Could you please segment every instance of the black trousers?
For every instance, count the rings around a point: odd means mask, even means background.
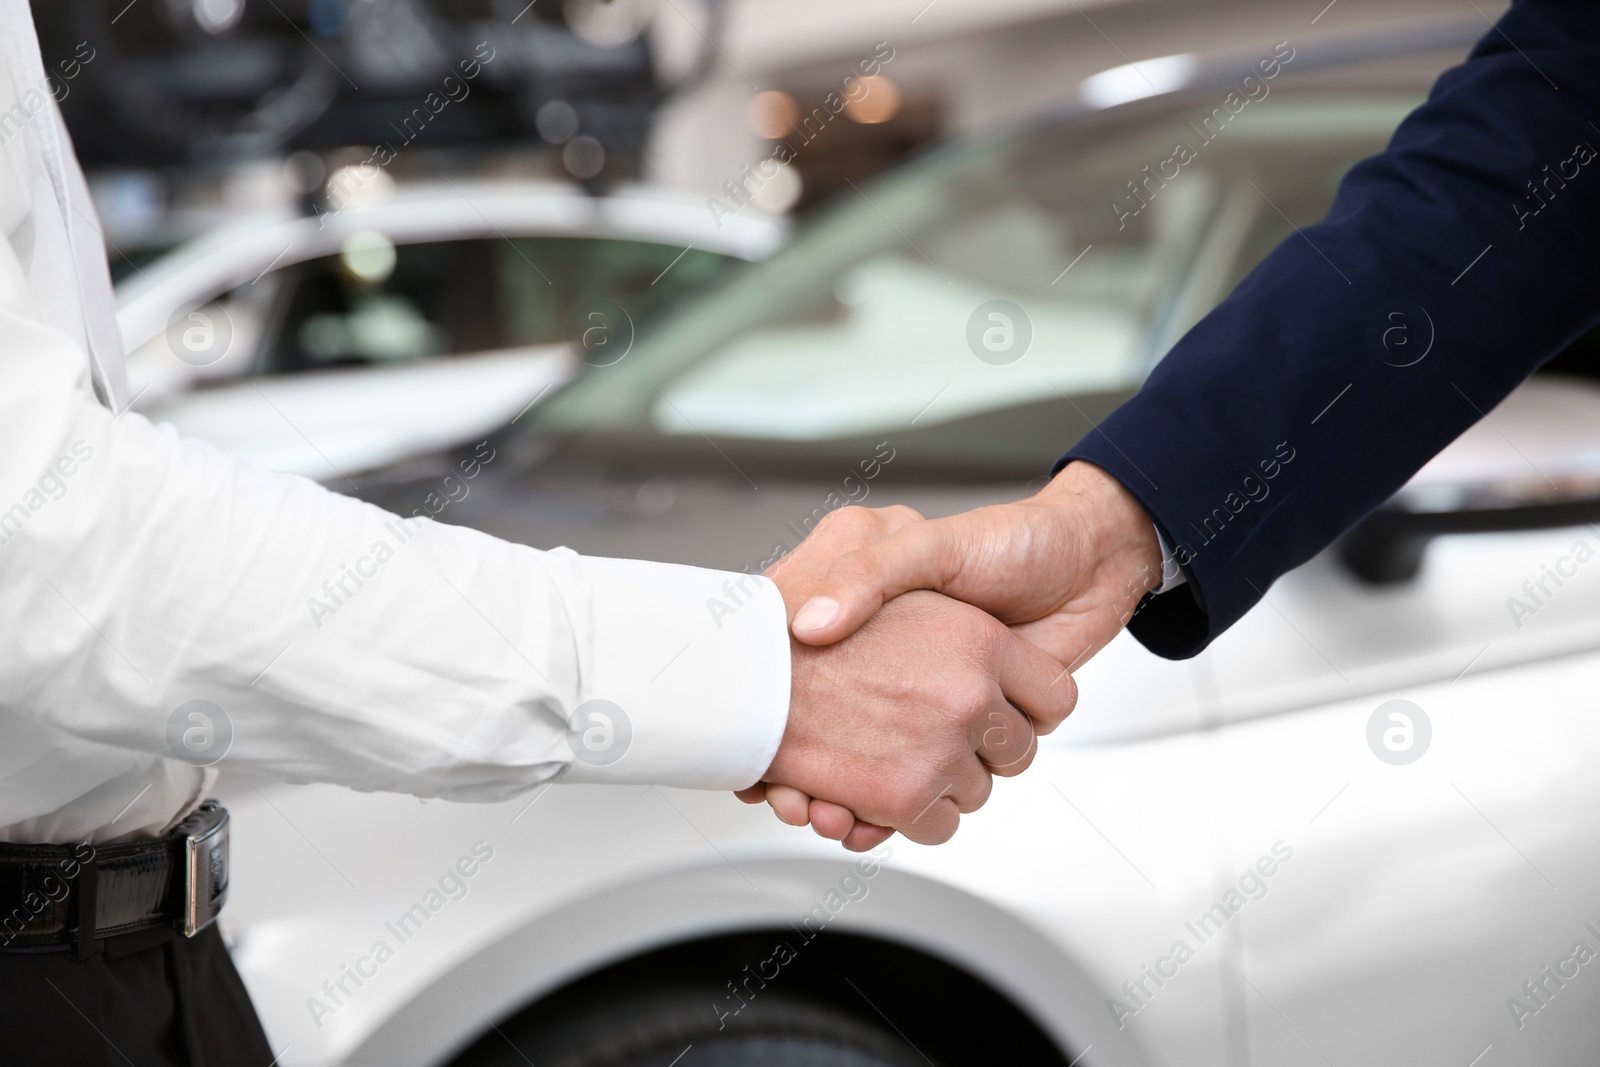
[[[108,939],[89,960],[78,962],[69,951],[0,950],[0,1001],[8,1032],[0,1040],[0,1065],[22,1067],[242,1067],[268,1067],[274,1059],[246,991],[214,925],[190,940],[166,929]]]

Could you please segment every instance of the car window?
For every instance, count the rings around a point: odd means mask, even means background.
[[[576,383],[541,416],[543,425],[580,430],[797,443],[914,434],[929,452],[952,458],[980,446],[997,462],[1037,470],[1073,439],[1061,416],[1088,424],[1134,390],[1174,341],[1280,240],[1325,212],[1341,176],[1356,161],[1379,150],[1415,100],[1409,97],[1295,96],[1282,90],[1205,143],[1185,121],[1206,112],[1203,94],[1118,123],[1043,128],[932,157],[844,197],[834,212],[769,261],[649,338],[636,358]],[[1188,161],[1161,169],[1184,137],[1199,146]]]
[[[1217,194],[1207,175],[1176,188],[1134,224],[1118,230],[1093,199],[1076,196],[1057,161],[1005,160],[991,175],[890,199],[891,215],[866,217],[866,226],[884,232],[882,246],[840,270],[828,289],[792,306],[791,313],[742,333],[673,384],[651,412],[652,423],[665,432],[810,439],[909,426],[922,415],[934,421],[1023,402],[1055,390],[1070,394],[1126,387],[1142,379],[1147,358],[1141,344],[1152,318],[1205,231]]]
[[[720,276],[733,262],[722,254],[649,242],[585,238],[492,238],[397,245],[371,231],[353,234],[338,253],[281,269],[280,310],[262,341],[254,367],[258,374],[290,374],[329,368],[403,363],[569,341],[582,334],[585,309],[622,307],[636,320],[649,318],[664,301]]]

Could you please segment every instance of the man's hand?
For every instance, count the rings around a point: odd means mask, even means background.
[[[1144,511],[1119,483],[1091,464],[1071,463],[1040,493],[1026,501],[978,509],[950,518],[919,522],[911,509],[843,509],[783,561],[800,569],[811,592],[799,613],[791,606],[793,634],[808,645],[827,645],[852,633],[886,601],[910,589],[934,589],[989,611],[1072,670],[1083,664],[1125,626],[1143,595],[1162,584],[1162,559],[1153,526]],[[793,825],[811,824],[820,835],[845,842],[847,848],[869,850],[893,832],[858,820],[850,809],[790,787],[760,785],[739,795],[748,802],[768,801],[782,820]]]
[[[1076,687],[1065,669],[983,612],[933,593],[917,592],[898,598],[849,639],[825,649],[794,646],[792,703],[785,734],[766,781],[830,800],[864,820],[929,845],[945,841],[956,831],[960,814],[978,809],[990,795],[993,774],[1014,775],[1028,767],[1036,750],[1034,720],[1051,729],[1071,711]]]
[[[1071,669],[1076,669],[1125,627],[1142,596],[1162,584],[1162,558],[1152,522],[1131,495],[1116,481],[1092,464],[1070,463],[1037,496],[1015,503],[982,508],[949,518],[899,524],[886,536],[840,555],[813,588],[812,596],[791,621],[794,637],[811,646],[830,645],[853,632],[887,601],[911,589],[935,590],[989,612]]]
[[[822,835],[845,840],[847,848],[868,849],[896,830],[921,843],[941,843],[954,833],[961,813],[975,810],[989,797],[993,774],[1012,775],[1026,768],[1036,749],[1035,732],[1052,730],[1072,709],[1077,692],[1069,672],[984,612],[929,592],[897,598],[851,638],[826,649],[793,645],[793,695],[786,733],[764,783],[740,794],[747,801],[770,800],[785,822],[813,822]],[[792,612],[810,597],[817,579],[840,549],[869,543],[917,521],[916,513],[904,508],[875,511],[852,509],[832,514],[804,545],[771,572]]]

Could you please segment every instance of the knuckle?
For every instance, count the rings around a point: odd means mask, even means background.
[[[892,528],[897,528],[923,519],[922,514],[910,506],[897,504],[880,508],[877,512],[883,524]]]
[[[888,817],[883,822],[900,827],[916,825],[920,817],[924,816],[930,799],[937,794],[938,787],[929,785],[932,776],[925,774],[903,773],[897,776],[892,787],[888,790],[882,806]]]
[[[947,709],[955,718],[959,726],[964,727],[963,733],[969,735],[974,732],[980,734],[991,726],[987,717],[992,705],[993,691],[986,679],[972,677],[952,685],[947,696]]]
[[[967,813],[978,810],[986,803],[992,794],[993,788],[993,777],[986,769],[978,773],[969,790],[965,791],[957,805],[958,812]]]
[[[877,570],[877,562],[870,553],[862,549],[853,549],[838,556],[829,569],[831,576],[849,581],[863,581],[870,580]]]
[[[847,505],[834,509],[823,516],[815,528],[819,531],[826,530],[832,533],[863,528],[873,524],[871,509],[856,505]]]
[[[905,776],[893,804],[893,823],[899,826],[925,830],[938,825],[941,819],[941,809],[948,807],[952,783],[950,775],[930,768]]]
[[[1079,691],[1075,678],[1069,671],[1064,670],[1061,676],[1055,683],[1059,688],[1062,705],[1070,712],[1075,706],[1078,699]]]
[[[1003,715],[997,712],[991,712],[987,718],[993,724],[983,731],[981,744],[984,749],[1000,752],[1007,748],[1011,740],[1011,733],[1010,724]]]
[[[949,817],[939,822],[929,829],[921,843],[932,845],[939,845],[947,842],[952,838],[959,827],[960,817],[958,813],[952,810]]]
[[[1000,754],[1001,763],[990,765],[990,770],[994,775],[1002,777],[1014,777],[1027,770],[1034,760],[1038,747],[1030,736],[1024,746],[1011,746]]]
[[[976,653],[981,663],[987,666],[997,659],[1004,641],[1011,637],[1010,631],[1000,622],[981,610],[964,606],[965,610],[960,611],[958,624],[963,642]]]
[[[1075,678],[1064,668],[1051,685],[1049,693],[1051,716],[1037,722],[1037,732],[1042,735],[1050,733],[1073,712],[1077,703],[1079,692]]]

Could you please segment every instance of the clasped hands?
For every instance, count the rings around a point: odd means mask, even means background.
[[[1072,673],[1124,627],[1142,596],[1161,584],[1162,556],[1151,521],[1131,495],[1111,477],[1088,463],[1074,462],[1032,498],[928,521],[909,508],[843,508],[828,515],[801,545],[767,572],[783,594],[792,630],[792,696],[786,732],[763,781],[737,794],[748,803],[768,802],[780,819],[862,851],[898,832],[921,844],[941,843],[954,834],[961,816],[986,802],[996,776],[1018,775],[1034,760],[1038,736],[1054,730],[1073,709],[1078,695]]]

